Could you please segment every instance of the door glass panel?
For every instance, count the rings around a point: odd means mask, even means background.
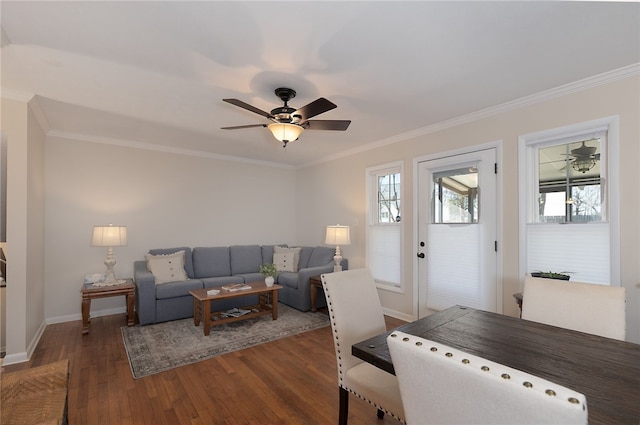
[[[477,165],[468,167],[434,173],[433,176],[433,199],[432,224],[478,223],[479,206],[478,174]]]

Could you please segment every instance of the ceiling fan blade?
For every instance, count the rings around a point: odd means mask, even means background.
[[[244,102],[238,99],[223,99],[223,101],[227,102],[234,105],[250,111],[270,119],[274,119],[274,116],[269,113]]]
[[[252,125],[233,126],[229,127],[223,127],[220,129],[231,130],[240,129],[258,127],[267,127],[267,125],[265,124],[254,124]]]
[[[349,126],[351,122],[350,120],[309,120],[304,123],[306,130],[330,130],[345,131]]]
[[[303,121],[320,114],[328,111],[337,107],[338,106],[324,98],[320,98],[306,105],[294,112],[294,115],[300,115]]]

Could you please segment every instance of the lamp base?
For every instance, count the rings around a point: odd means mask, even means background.
[[[107,256],[104,262],[107,268],[104,281],[102,282],[103,286],[110,286],[117,285],[118,281],[115,277],[114,271],[114,267],[116,263],[115,257],[114,257],[112,248],[108,246]]]
[[[341,260],[342,262],[342,257],[340,249],[340,247],[336,245],[336,249],[335,254],[333,258],[334,262],[334,272],[340,272],[342,271]]]

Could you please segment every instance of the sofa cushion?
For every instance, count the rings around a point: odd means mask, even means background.
[[[201,280],[195,279],[191,279],[186,281],[173,282],[160,285],[156,286],[156,299],[166,299],[180,297],[189,295],[189,290],[199,289],[203,289],[203,284]]]
[[[294,272],[295,264],[294,265],[295,257],[295,252],[289,252],[287,253],[277,253],[273,255],[273,264],[275,265],[278,272]]]
[[[159,255],[146,254],[145,257],[147,261],[147,268],[154,276],[156,285],[163,284],[170,282],[183,281],[188,279],[184,266],[184,251],[179,251],[171,254]]]
[[[216,288],[224,285],[238,283],[244,283],[244,279],[240,276],[221,276],[219,277],[210,277],[201,279],[203,283],[205,289]]]
[[[335,248],[320,246],[316,246],[313,250],[308,262],[307,267],[313,267],[322,266],[326,265],[332,261],[335,254]]]
[[[259,267],[262,263],[262,253],[260,245],[252,245],[236,246],[238,245],[229,247],[230,255],[231,275],[259,272]]]
[[[196,278],[231,276],[230,258],[229,247],[195,247],[193,250],[193,258],[194,274]]]
[[[237,277],[241,277],[245,283],[260,282],[264,282],[265,278],[265,276],[258,272],[255,272],[251,273],[247,273],[235,275],[233,276]]]
[[[274,246],[274,255],[279,254],[294,253],[293,266],[293,270],[287,270],[290,271],[297,272],[299,268],[301,252],[302,248],[298,247],[290,247]]]
[[[149,250],[149,254],[154,255],[162,255],[171,254],[180,251],[184,251],[184,267],[188,277],[195,278],[193,266],[192,251],[190,247],[178,247],[176,248],[171,248],[153,249]]]

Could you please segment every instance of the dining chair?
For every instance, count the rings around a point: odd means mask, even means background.
[[[321,278],[329,312],[337,363],[339,391],[339,425],[346,425],[348,420],[349,393],[351,393],[366,401],[378,409],[378,418],[383,418],[386,413],[402,422],[404,417],[397,377],[355,357],[350,353],[353,344],[385,332],[386,326],[374,279],[369,269],[354,269],[346,271],[322,274]]]
[[[625,288],[603,285],[583,283],[541,278],[527,277],[524,284],[522,312],[522,319],[528,320],[620,340],[625,340],[626,333],[625,314]]]
[[[585,396],[570,389],[529,374],[453,348],[445,345],[394,330],[387,339],[388,347],[399,382],[407,425],[450,424],[587,424],[588,414]]]

